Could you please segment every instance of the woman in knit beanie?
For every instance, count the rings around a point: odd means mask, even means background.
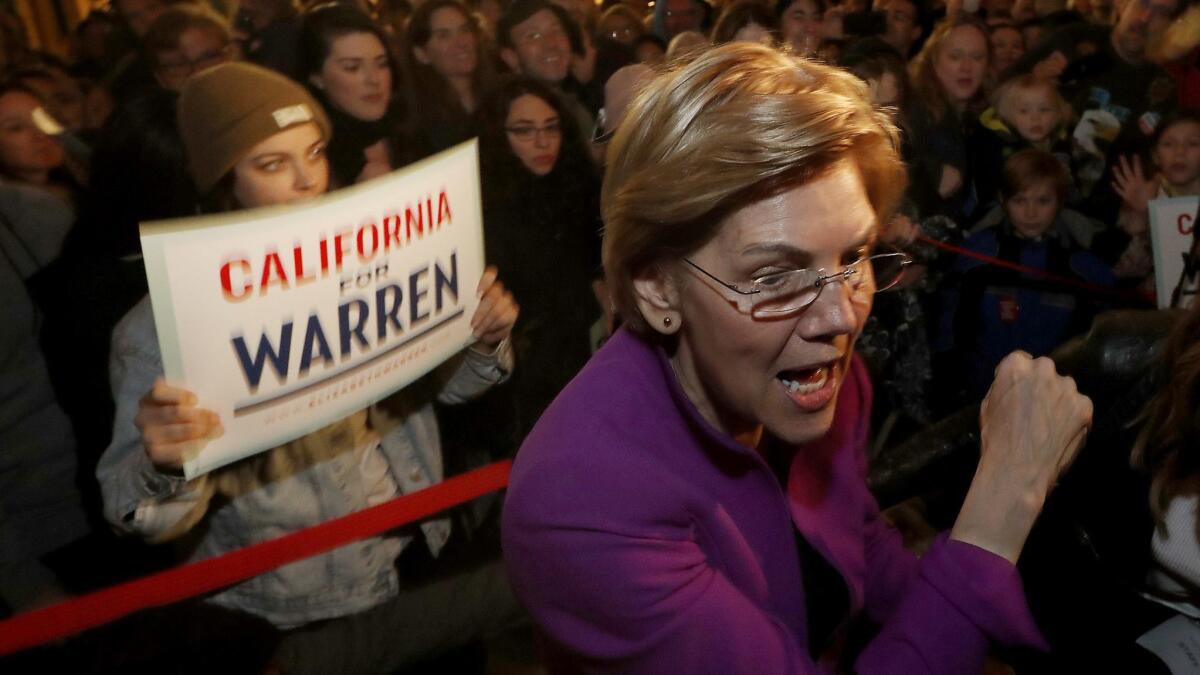
[[[396,92],[400,89],[397,68],[388,47],[385,34],[368,16],[356,7],[340,3],[324,3],[305,13],[299,39],[302,77],[325,107],[333,123],[334,137],[328,150],[334,188],[343,187],[381,175],[401,165],[399,136],[403,117]]]
[[[506,377],[513,364],[507,341],[519,309],[490,267],[480,280],[481,305],[472,320],[479,341],[428,376],[380,402],[307,435],[187,482],[179,472],[184,456],[222,432],[220,419],[187,389],[164,383],[153,312],[146,297],[114,329],[112,375],[117,404],[113,440],[97,467],[108,519],[116,529],[157,542],[180,540],[189,560],[211,557],[321,523],[438,482],[442,477],[442,457],[433,402],[458,403],[478,395]],[[452,635],[441,635],[427,617],[438,608],[422,607],[422,599],[404,595],[395,563],[406,546],[437,554],[449,537],[449,520],[436,518],[407,533],[372,537],[274,570],[214,594],[204,601],[257,615],[286,631],[277,659],[286,672],[390,672],[419,656],[429,644],[449,645],[470,640],[496,621],[509,622],[518,612],[499,562],[465,581],[473,588],[486,588],[491,595],[472,599],[474,623],[455,623]],[[278,74],[247,63],[220,65],[191,78],[181,94],[178,117],[193,179],[211,210],[235,210],[310,200],[327,191],[329,170],[325,152],[331,124],[306,89]],[[361,636],[382,631],[380,639]]]
[[[187,152],[189,167],[206,211],[216,212],[298,201],[319,196],[327,190],[329,173],[325,150],[332,133],[331,124],[323,109],[305,89],[279,73],[246,63],[231,63],[190,78],[182,93],[178,109],[179,129]],[[264,168],[254,161],[263,152],[254,152],[260,144],[286,156],[287,162],[272,165],[274,180],[263,182]]]

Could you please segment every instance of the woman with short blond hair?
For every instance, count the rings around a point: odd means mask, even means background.
[[[874,250],[881,223],[887,221],[903,187],[903,170],[894,147],[897,132],[854,76],[759,45],[731,43],[677,65],[650,84],[633,105],[610,146],[603,195],[605,272],[625,324],[549,407],[517,455],[504,514],[504,552],[515,591],[546,635],[552,670],[637,673],[808,673],[832,665],[851,621],[861,615],[883,628],[854,660],[854,672],[979,672],[990,644],[1041,646],[1014,564],[1046,495],[1082,439],[1092,406],[1048,361],[1013,355],[1002,365],[982,415],[982,460],[955,527],[918,562],[881,518],[864,477],[871,385],[853,347],[877,291],[897,281],[906,259]]]

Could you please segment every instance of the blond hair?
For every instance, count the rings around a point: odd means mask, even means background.
[[[1013,117],[1016,93],[1040,90],[1049,92],[1049,98],[1059,117],[1056,130],[1066,127],[1072,122],[1074,114],[1070,104],[1061,96],[1055,81],[1041,78],[1031,73],[1027,73],[1007,79],[998,87],[993,96],[993,104],[997,113],[1005,123],[1011,125]]]
[[[866,85],[849,73],[759,44],[731,43],[710,50],[688,61],[679,62],[648,84],[632,105],[610,145],[602,201],[605,230],[603,249],[604,268],[616,307],[630,328],[646,335],[649,328],[638,310],[632,280],[651,266],[689,254],[713,238],[725,216],[742,207],[815,179],[840,160],[849,160],[859,169],[869,201],[882,223],[888,219],[905,188],[905,171],[897,153],[898,133],[886,113],[872,107]]]

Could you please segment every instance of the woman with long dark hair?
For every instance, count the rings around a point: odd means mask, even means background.
[[[405,162],[399,155],[404,148],[397,137],[404,116],[397,93],[400,89],[399,72],[388,48],[387,35],[364,12],[349,4],[327,3],[314,7],[304,15],[299,40],[302,77],[325,109],[333,126],[333,133],[327,150],[332,188],[344,187],[388,172]]]
[[[515,373],[509,392],[515,405],[516,439],[522,437],[549,403],[590,355],[589,328],[601,313],[590,287],[599,274],[599,184],[586,150],[571,116],[553,90],[527,77],[505,80],[485,98],[479,110],[484,201],[486,251],[490,262],[496,265],[514,293],[523,298],[522,318],[513,334],[517,360],[538,365]]]
[[[473,116],[489,80],[490,70],[483,48],[483,34],[475,16],[458,0],[428,0],[414,12],[408,24],[408,46],[412,85],[409,89],[411,115],[409,136],[415,152],[424,155],[441,151],[469,138],[474,134]]]
[[[1197,508],[1200,501],[1200,453],[1196,450],[1200,437],[1200,418],[1196,415],[1200,407],[1200,303],[1196,303],[1174,328],[1166,343],[1163,361],[1167,380],[1143,413],[1144,426],[1137,439],[1132,454],[1132,466],[1145,472],[1150,479],[1149,504],[1155,527],[1151,543],[1152,566],[1148,582],[1153,595],[1194,616],[1200,615],[1200,518]]]

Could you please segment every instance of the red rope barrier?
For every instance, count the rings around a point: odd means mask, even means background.
[[[147,576],[10,618],[0,622],[0,657],[100,626],[140,610],[176,602],[225,587],[290,563],[417,521],[507,486],[512,461],[504,460],[452,478],[423,490],[316,526],[225,554]]]
[[[940,241],[918,234],[916,240],[943,250],[974,259],[996,266],[1016,271],[1062,285],[1076,288],[1096,294],[1133,302],[1154,304],[1154,300],[1141,293],[1125,291],[1086,282],[1077,279],[1055,275],[1044,270],[1029,267]]]

